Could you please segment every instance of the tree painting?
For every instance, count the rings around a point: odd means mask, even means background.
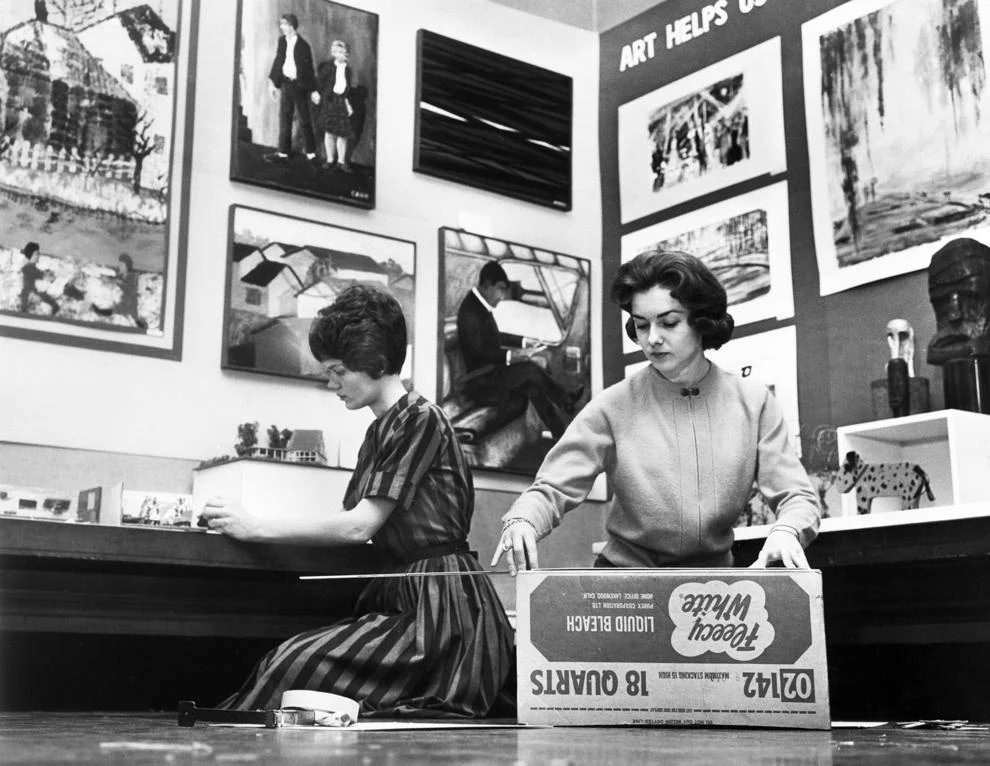
[[[621,260],[625,262],[644,252],[681,251],[697,256],[711,269],[726,290],[729,307],[737,326],[772,318],[783,319],[793,316],[794,309],[790,263],[790,247],[788,191],[786,182],[779,182],[698,209],[627,234],[622,239]],[[624,348],[628,353],[639,352],[634,343],[623,339]]]
[[[665,251],[674,250],[690,253],[701,259],[719,279],[726,290],[730,307],[747,302],[768,293],[771,289],[767,210],[756,209],[733,216],[714,224],[699,227],[659,241],[654,248]]]
[[[986,223],[990,205],[990,131],[981,11],[985,0],[899,0],[832,29],[820,37],[821,101],[832,234],[838,266],[843,268],[957,234]]]

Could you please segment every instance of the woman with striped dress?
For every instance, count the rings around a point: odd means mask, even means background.
[[[310,330],[310,348],[328,375],[328,385],[351,410],[368,406],[376,416],[366,433],[341,509],[321,517],[259,518],[227,498],[211,498],[202,513],[210,528],[242,540],[335,544],[371,542],[395,561],[393,572],[410,573],[411,577],[373,579],[360,595],[351,617],[288,639],[263,658],[239,691],[220,704],[231,709],[278,708],[282,691],[304,689],[334,693],[359,700],[362,716],[478,717],[488,714],[512,672],[513,635],[499,598],[487,576],[415,576],[424,572],[482,572],[466,543],[474,504],[473,481],[452,427],[442,410],[414,391],[407,392],[399,377],[406,351],[406,330],[401,308],[394,298],[371,288],[356,285],[344,291],[332,305],[320,311]]]

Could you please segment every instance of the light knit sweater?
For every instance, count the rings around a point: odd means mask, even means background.
[[[601,392],[578,415],[547,455],[533,483],[515,502],[502,519],[523,517],[533,523],[540,539],[561,522],[562,516],[585,500],[597,476],[605,471],[613,494],[606,519],[607,541],[601,555],[617,566],[627,567],[732,565],[733,526],[748,499],[754,481],[778,517],[774,528],[785,527],[806,547],[817,535],[820,517],[819,499],[789,441],[781,407],[765,385],[728,373],[713,364],[694,395],[682,395],[683,386],[669,382],[650,366]]]

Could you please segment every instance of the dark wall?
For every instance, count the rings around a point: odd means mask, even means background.
[[[800,24],[844,3],[837,0],[766,0],[762,6],[743,14],[740,0],[729,0],[725,7],[728,22],[668,51],[663,34],[667,24],[701,10],[705,4],[696,0],[670,0],[601,35],[600,144],[603,185],[603,261],[606,286],[620,263],[620,242],[622,235],[782,180],[788,181],[790,237],[795,311],[794,319],[762,321],[737,328],[736,338],[792,324],[796,327],[800,416],[805,443],[814,426],[825,424],[836,426],[874,420],[869,381],[883,377],[888,353],[884,335],[886,323],[897,316],[908,320],[916,330],[915,374],[930,378],[932,410],[943,408],[941,370],[924,363],[926,346],[935,328],[924,271],[883,280],[824,297],[819,295],[818,270],[812,228]],[[786,171],[727,187],[623,225],[620,221],[618,162],[618,106],[776,36],[781,38]],[[655,56],[620,72],[622,47],[656,31]],[[621,349],[619,309],[605,304],[604,348]],[[605,385],[621,380],[625,364],[640,360],[640,355],[606,354]]]

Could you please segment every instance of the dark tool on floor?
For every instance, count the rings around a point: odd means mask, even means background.
[[[261,725],[267,728],[275,728],[294,725],[314,725],[316,721],[316,710],[289,710],[279,709],[250,711],[204,708],[198,708],[194,701],[179,701],[177,713],[177,724],[182,727],[193,727],[197,722],[235,724]]]

